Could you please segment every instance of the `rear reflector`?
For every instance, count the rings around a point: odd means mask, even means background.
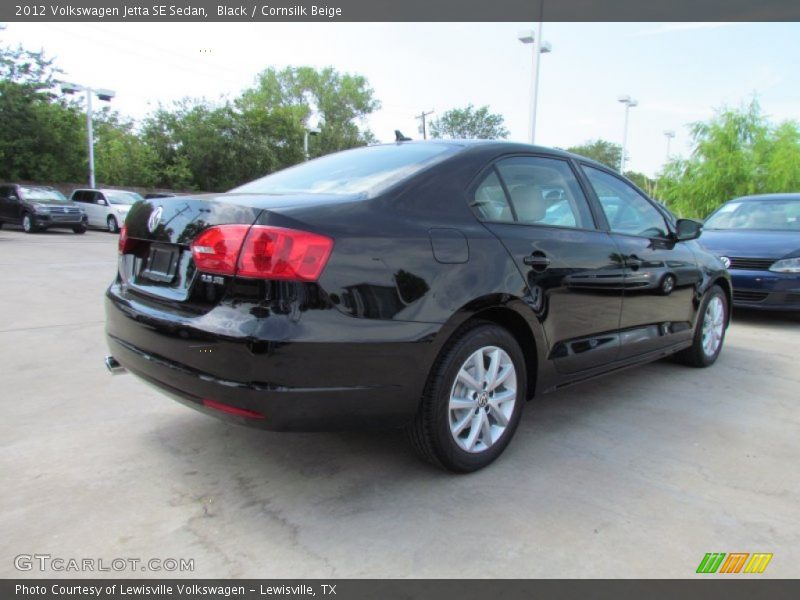
[[[196,267],[201,272],[250,278],[309,281],[316,281],[324,269],[333,247],[333,239],[318,234],[286,228],[256,225],[221,225],[208,228],[192,242],[191,249]]]
[[[248,410],[235,407],[208,399],[203,399],[203,405],[209,408],[233,415],[257,419],[265,419],[264,415],[255,411]]]

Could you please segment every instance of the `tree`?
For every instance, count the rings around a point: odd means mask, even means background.
[[[566,151],[589,158],[618,171],[620,166],[622,149],[621,145],[601,139],[587,141],[581,145],[569,147]]]
[[[32,52],[19,47],[15,49],[0,48],[0,178],[14,180],[74,181],[86,173],[86,137],[80,112],[76,106],[56,97],[51,90],[57,82],[58,69],[53,66],[53,61],[46,58],[42,52]]]
[[[155,185],[157,178],[157,162],[155,152],[135,130],[134,122],[124,118],[117,112],[105,108],[100,112],[94,114],[95,160],[97,181],[107,185],[149,187]]]
[[[439,118],[433,120],[430,125],[431,138],[470,139],[506,139],[510,132],[505,128],[503,115],[489,113],[489,106],[484,106],[476,109],[470,104],[466,107],[461,109],[455,108],[447,111]]]
[[[244,92],[234,104],[253,121],[262,120],[262,130],[274,124],[269,121],[276,121],[282,124],[278,130],[284,137],[283,147],[290,149],[279,162],[283,167],[302,159],[302,145],[304,131],[313,115],[320,119],[320,134],[316,136],[310,150],[311,156],[320,156],[332,152],[368,144],[375,139],[371,131],[358,127],[364,118],[379,108],[380,104],[374,97],[374,91],[364,76],[340,73],[329,66],[320,70],[309,67],[288,67],[281,70],[269,68],[258,75],[255,87]]]
[[[797,191],[800,179],[800,132],[796,123],[786,122],[774,127],[761,112],[756,100],[739,109],[721,109],[708,121],[691,124],[694,148],[689,158],[670,161],[662,173],[658,183],[660,195],[674,211],[687,216],[704,217],[724,202],[734,197],[757,193]]]

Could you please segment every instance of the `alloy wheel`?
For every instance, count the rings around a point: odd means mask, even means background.
[[[503,349],[496,346],[487,346],[477,350],[467,358],[459,370],[451,390],[448,409],[450,431],[455,441],[461,449],[471,453],[483,452],[495,444],[506,431],[517,401],[517,374],[511,358]]]
[[[715,355],[721,344],[724,332],[725,308],[721,298],[715,295],[711,297],[703,317],[702,342],[703,351],[707,357],[711,357]]]

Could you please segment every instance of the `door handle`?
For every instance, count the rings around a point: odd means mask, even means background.
[[[539,252],[535,252],[530,255],[523,258],[524,264],[532,267],[537,268],[544,269],[548,267],[550,263],[550,259],[543,253]]]

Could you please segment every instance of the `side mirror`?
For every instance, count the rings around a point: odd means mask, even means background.
[[[103,206],[108,206],[108,202],[104,199],[102,198],[98,198],[97,200],[97,204]]]
[[[703,225],[701,222],[691,219],[678,219],[676,222],[676,237],[678,241],[687,241],[697,239],[702,234]]]
[[[16,202],[19,201],[19,197],[17,196],[18,195],[12,194],[7,197],[8,199],[8,200]]]

